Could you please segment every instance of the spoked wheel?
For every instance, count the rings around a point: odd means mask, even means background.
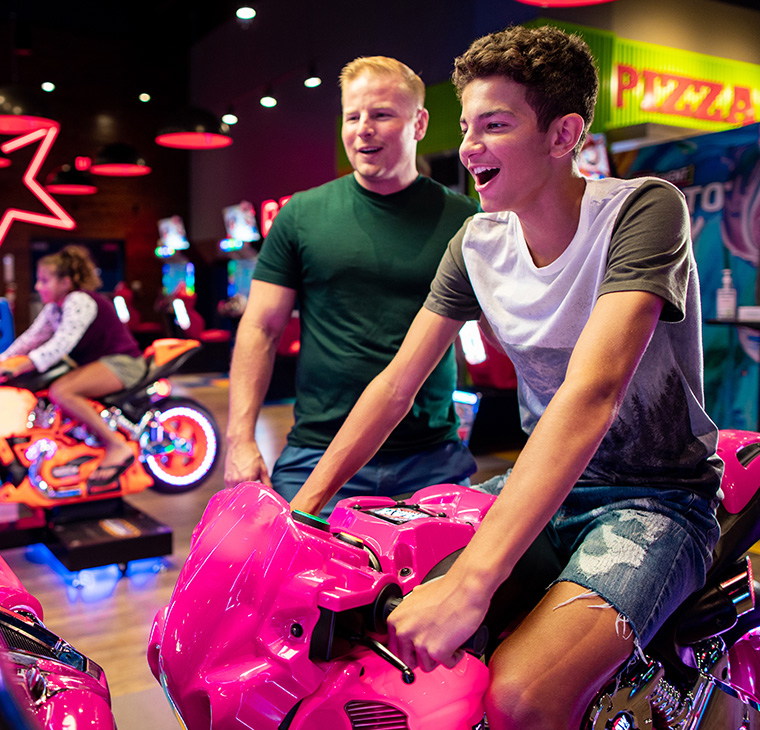
[[[155,481],[153,488],[162,493],[179,493],[189,491],[199,486],[210,475],[219,453],[219,432],[214,417],[201,405],[189,399],[168,398],[157,404],[158,413],[156,417],[164,431],[163,446],[157,450],[161,453],[147,455],[145,465]]]

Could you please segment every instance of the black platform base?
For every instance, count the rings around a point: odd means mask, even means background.
[[[4,504],[1,510],[8,513],[13,512],[13,515],[7,514],[0,515],[0,550],[24,546],[45,541],[48,533],[45,515],[42,509],[31,509],[24,505]]]
[[[169,527],[123,501],[117,513],[84,519],[61,522],[53,521],[49,526],[50,538],[45,544],[66,568],[72,571],[112,564],[125,564],[133,560],[164,556],[172,553],[173,534]]]
[[[119,498],[66,506],[44,511],[38,510],[36,514],[0,526],[0,549],[32,544],[39,542],[45,544],[61,563],[71,572],[113,564],[125,565],[134,560],[170,555],[173,547],[172,529]]]

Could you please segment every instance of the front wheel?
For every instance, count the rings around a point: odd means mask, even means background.
[[[196,488],[208,478],[218,458],[220,440],[218,427],[214,418],[208,410],[193,400],[170,397],[156,404],[155,420],[163,432],[160,441],[152,441],[147,433],[141,440],[145,457],[145,466],[154,479],[154,490],[163,493],[182,493]]]

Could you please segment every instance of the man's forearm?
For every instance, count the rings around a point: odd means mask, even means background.
[[[260,328],[255,326],[247,326],[241,321],[233,354],[230,371],[229,410],[229,420],[227,430],[227,439],[230,444],[255,441],[255,427],[273,372],[277,343]]]

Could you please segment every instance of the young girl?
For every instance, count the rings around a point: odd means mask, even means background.
[[[43,372],[62,360],[74,365],[74,369],[56,380],[49,388],[49,398],[71,417],[87,425],[106,448],[104,458],[87,482],[92,486],[102,487],[112,483],[135,461],[131,449],[109,429],[86,399],[98,398],[134,385],[144,375],[145,365],[141,352],[133,336],[119,319],[110,300],[94,291],[102,284],[88,251],[82,246],[67,246],[58,253],[46,256],[38,263],[36,289],[43,303],[43,309],[28,329],[15,340],[0,356],[0,365],[9,379],[34,370]]]

